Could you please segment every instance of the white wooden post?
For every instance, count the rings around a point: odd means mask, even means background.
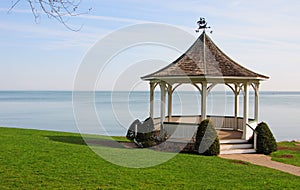
[[[160,108],[161,107],[160,123],[161,125],[160,124],[161,135],[163,132],[163,124],[165,117],[165,107],[166,99],[165,101],[166,97],[166,88],[165,90],[166,85],[165,82],[162,81],[160,84],[161,96],[161,104]]]
[[[237,84],[235,84],[235,92],[234,90],[235,97],[235,101],[234,99],[235,103],[234,108],[235,124],[234,129],[237,130],[238,128],[238,123],[239,107],[239,85]]]
[[[245,83],[244,84],[244,108],[243,113],[244,111],[243,116],[243,139],[245,139],[246,141],[247,135],[246,137],[247,131],[247,126],[246,124],[248,123],[248,119],[249,109],[248,111],[249,105],[249,83],[247,82]]]
[[[154,118],[154,83],[152,82],[150,82],[150,116],[153,120]]]
[[[259,83],[256,83],[255,86],[255,90],[254,88],[255,92],[255,97],[254,112],[254,118],[256,122],[258,122],[259,116]]]
[[[202,87],[201,102],[201,119],[202,121],[206,119],[207,117],[206,108],[207,110],[207,82],[202,82]]]
[[[172,85],[168,85],[168,121],[170,122],[172,119]]]

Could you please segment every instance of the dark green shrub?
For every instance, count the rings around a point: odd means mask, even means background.
[[[200,123],[197,130],[195,146],[195,150],[200,154],[206,155],[209,156],[218,155],[220,152],[220,144],[216,129],[215,128],[210,120],[206,119]]]
[[[277,144],[275,139],[267,124],[263,122],[259,124],[258,125],[255,130],[255,131],[257,134],[257,152],[260,153],[268,155],[269,154],[277,150]]]
[[[154,130],[154,124],[152,118],[147,118],[144,122],[140,122],[138,119],[133,122],[129,128],[126,135],[127,139],[128,139],[136,144],[140,147],[144,148],[153,146],[153,145],[157,144],[156,132]]]
[[[128,130],[126,136],[127,139],[131,141],[133,141],[135,137],[136,133],[136,131],[137,127],[141,125],[141,123],[137,118],[131,125]]]

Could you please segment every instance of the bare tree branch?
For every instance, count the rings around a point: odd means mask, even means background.
[[[39,21],[41,12],[45,14],[50,18],[54,18],[55,19],[62,24],[67,28],[73,31],[78,31],[82,28],[82,24],[79,28],[74,28],[69,25],[68,22],[70,17],[73,17],[81,15],[90,13],[91,9],[90,7],[87,12],[82,12],[78,11],[78,9],[81,3],[81,0],[25,0],[23,1],[27,1],[31,9],[31,10],[36,22],[38,22]],[[16,5],[20,3],[21,0],[12,0],[12,5],[8,11],[9,12],[16,7]]]
[[[12,1],[12,5],[10,9],[7,11],[9,12],[21,1],[19,0],[18,0],[15,2]]]

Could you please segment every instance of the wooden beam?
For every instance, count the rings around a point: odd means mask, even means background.
[[[259,115],[259,83],[256,83],[255,86],[255,90],[254,88],[255,92],[255,96],[254,111],[254,118],[258,123]]]
[[[155,84],[152,82],[150,82],[150,116],[153,120],[154,116],[154,92]]]
[[[243,116],[243,139],[246,139],[247,127],[246,123],[247,125],[249,118],[248,120],[249,116],[249,109],[248,111],[249,107],[249,83],[245,83],[244,86],[244,108],[243,113],[244,111]]]
[[[235,124],[235,130],[239,129],[238,128],[238,123],[239,107],[239,84],[236,83],[235,85],[234,92],[235,97],[234,98],[234,108]]]
[[[172,85],[168,85],[168,121],[171,121],[172,117],[172,96],[173,90],[172,89]]]
[[[161,136],[163,133],[163,125],[165,117],[165,111],[166,95],[166,83],[163,81],[160,82],[161,98],[161,103],[160,107],[161,111],[160,124],[161,124],[160,128]]]
[[[207,117],[207,111],[206,113],[207,109],[206,111],[207,107],[207,82],[205,81],[206,82],[202,82],[202,86],[201,101],[201,119],[202,121],[206,119]]]

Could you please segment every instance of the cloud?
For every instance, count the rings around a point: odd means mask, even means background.
[[[6,8],[0,8],[0,12],[6,12],[7,14],[14,13],[21,13],[32,14],[32,10],[28,9],[22,9],[12,8],[14,9]]]
[[[148,22],[150,21],[142,20],[126,18],[115,17],[103,16],[95,15],[91,15],[85,14],[87,15],[81,15],[79,16],[80,18],[96,20],[100,20],[111,21],[117,22],[134,23],[141,23]]]
[[[34,42],[29,45],[38,47],[40,43],[39,41],[43,41],[44,39],[50,42],[46,46],[42,46],[43,49],[66,49],[76,47],[82,47],[87,48],[89,47],[106,34],[112,31],[111,29],[101,28],[93,26],[87,26],[83,25],[83,29],[78,32],[69,31],[64,28],[58,28],[57,26],[50,24],[48,26],[48,19],[42,24],[32,22],[27,24],[23,22],[22,23],[17,20],[14,22],[9,22],[5,21],[0,22],[0,28],[2,31],[7,31],[19,33],[22,30],[22,35],[28,38],[32,38],[32,42]],[[97,15],[83,14],[76,17],[76,19],[95,20],[106,21],[110,21],[131,24],[142,23],[149,22],[149,21],[119,17],[103,16]],[[32,14],[31,10],[25,9],[20,9],[14,8],[8,13]],[[3,42],[2,45],[14,46],[21,47],[29,46],[22,43]],[[0,12],[8,12],[9,8],[0,8]],[[46,21],[47,25],[44,25]]]
[[[94,20],[115,21],[113,22],[135,23],[139,23],[150,22],[147,20],[142,20],[129,18],[119,17],[103,16],[99,15],[85,14],[80,14],[82,15],[78,15],[77,18],[80,18]],[[17,9],[15,8],[10,10],[9,8],[0,8],[0,12],[5,12],[9,14],[10,13],[19,13],[28,14],[32,14],[32,11],[28,9]]]
[[[95,41],[108,32],[107,30],[95,29],[97,30],[91,29],[85,29],[86,32],[81,31],[77,32],[70,31],[66,29],[58,29],[54,27],[45,26],[45,25],[30,23],[32,24],[26,24],[11,22],[0,22],[0,28],[1,32],[7,31],[5,32],[12,34],[9,36],[15,36],[15,39],[20,39],[21,41],[16,40],[8,41],[8,39],[3,39],[1,46],[6,45],[18,47],[24,47],[33,46],[38,47],[44,49],[66,49],[76,47],[81,47],[86,48],[91,46]],[[27,40],[31,40],[31,44],[24,44],[22,41]],[[4,42],[7,41],[7,43]],[[44,42],[47,41],[47,43]],[[40,45],[43,44],[43,46]]]

